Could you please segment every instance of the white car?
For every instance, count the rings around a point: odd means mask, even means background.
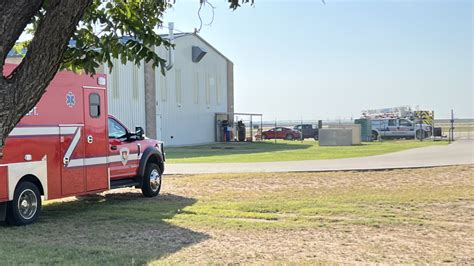
[[[371,119],[372,129],[372,138],[375,140],[379,138],[413,138],[422,139],[430,137],[432,133],[432,129],[431,125],[416,123],[413,121],[407,119],[399,118],[386,118],[382,119]]]

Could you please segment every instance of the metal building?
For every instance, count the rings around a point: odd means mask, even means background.
[[[132,63],[122,65],[117,59],[111,73],[105,64],[104,72],[109,74],[108,82],[109,112],[120,119],[132,130],[139,125],[145,128],[147,137],[162,139],[167,146],[173,146],[199,144],[214,142],[216,137],[215,113],[234,112],[233,81],[233,63],[221,53],[197,34],[191,33],[174,34],[175,47],[173,57],[168,64],[172,64],[164,77],[159,68],[153,69],[151,65],[143,63],[138,67]],[[163,58],[168,58],[168,51],[160,46],[156,52]]]

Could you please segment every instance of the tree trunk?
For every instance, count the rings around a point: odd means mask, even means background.
[[[23,116],[36,106],[44,93],[49,83],[53,79],[61,64],[63,58],[63,54],[67,47],[68,43],[85,11],[93,0],[50,0],[44,16],[40,22],[32,40],[27,49],[27,54],[23,60],[9,76],[0,75],[0,157],[4,146],[6,138]],[[2,73],[5,57],[27,24],[38,11],[40,6],[31,8],[30,12],[25,12],[36,0],[2,0],[0,7],[0,38],[0,69]],[[8,27],[23,27],[20,31],[16,30],[8,31]],[[14,24],[11,19],[16,17],[22,17],[23,19],[18,18],[19,22],[14,19]],[[30,5],[22,6],[26,2]],[[7,6],[11,9],[3,9]],[[42,5],[44,1],[39,1]]]

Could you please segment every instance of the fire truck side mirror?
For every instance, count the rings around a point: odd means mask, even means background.
[[[144,131],[142,127],[137,126],[135,129],[135,132],[137,140],[141,140],[144,139]]]

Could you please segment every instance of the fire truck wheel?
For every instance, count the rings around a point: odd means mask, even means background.
[[[149,163],[146,167],[145,172],[143,179],[142,192],[145,197],[154,197],[158,195],[160,191],[161,187],[161,171],[158,165],[157,165],[153,163]]]
[[[377,131],[372,131],[372,140],[375,140],[373,141],[378,140],[378,135]]]
[[[40,215],[42,206],[41,195],[38,188],[33,183],[29,182],[22,182],[18,184],[18,185],[14,193],[14,199],[8,203],[7,210],[7,223],[11,225],[24,225],[31,224],[37,221]]]

